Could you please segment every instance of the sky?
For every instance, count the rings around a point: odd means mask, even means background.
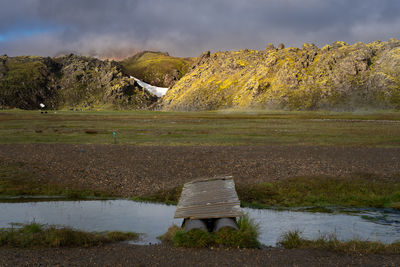
[[[53,56],[70,53],[101,57],[122,58],[144,50],[166,51],[175,56],[198,56],[204,51],[222,51],[244,49],[264,49],[268,43],[278,44],[283,43],[287,46],[301,47],[303,43],[313,43],[320,47],[338,40],[350,43],[380,40],[384,41],[390,38],[400,39],[400,1],[395,0],[218,0],[32,0],[0,0],[0,54],[6,54],[10,56],[27,55]]]

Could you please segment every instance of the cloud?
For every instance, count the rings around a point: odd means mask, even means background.
[[[400,31],[398,15],[400,11],[400,1],[383,0],[379,1],[371,0],[266,0],[206,0],[200,1],[188,0],[54,0],[0,0],[2,8],[0,10],[0,54],[18,55],[23,54],[53,55],[70,51],[91,55],[122,57],[143,49],[167,51],[174,55],[183,56],[196,56],[206,50],[227,50],[247,48],[262,49],[270,42],[277,44],[283,42],[288,46],[300,46],[305,42],[312,42],[320,46],[340,40],[352,43],[360,41],[366,42],[378,39],[385,40],[392,37],[400,39]],[[35,28],[35,33],[29,35],[17,34]],[[11,34],[14,38],[6,38]]]

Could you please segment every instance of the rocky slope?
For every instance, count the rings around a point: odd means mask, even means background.
[[[122,72],[120,65],[113,61],[102,61],[94,58],[77,56],[73,54],[54,58],[35,57],[31,56],[11,57],[4,55],[0,57],[0,108],[38,109],[40,103],[44,103],[49,108],[55,109],[60,108],[93,108],[136,109],[146,108],[157,100],[157,97],[141,88],[135,81]]]
[[[120,62],[124,72],[154,86],[163,87],[170,87],[176,83],[181,77],[185,75],[195,60],[191,58],[182,58],[172,57],[167,53],[147,51],[144,51],[126,59]]]
[[[276,48],[269,44],[264,51],[244,50],[232,52],[203,53],[189,72],[172,87],[162,99],[160,108],[168,110],[210,110],[226,108],[262,108],[300,110],[328,109],[333,110],[352,110],[360,108],[400,109],[400,41],[392,39],[387,42],[378,41],[366,44],[358,43],[352,45],[342,42],[336,42],[321,48],[311,44],[304,44],[302,48],[284,48],[283,44]]]

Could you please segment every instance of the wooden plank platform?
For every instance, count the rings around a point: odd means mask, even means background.
[[[183,188],[175,213],[174,218],[206,219],[210,218],[238,217],[244,214],[240,206],[240,202],[237,195],[233,178],[229,176],[225,177],[220,177],[209,179],[204,179],[186,183]]]

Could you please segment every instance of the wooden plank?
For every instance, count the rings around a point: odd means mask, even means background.
[[[240,206],[240,202],[237,195],[233,178],[224,176],[226,177],[219,177],[208,179],[202,179],[187,183],[184,186],[175,213],[174,218],[182,218],[201,219],[212,218],[235,217],[243,216],[243,212]]]

